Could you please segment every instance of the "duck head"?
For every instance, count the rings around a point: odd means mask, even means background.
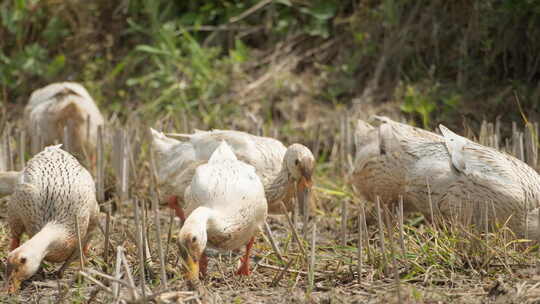
[[[315,162],[314,157],[310,150],[306,147],[300,144],[292,144],[287,150],[285,155],[285,159],[286,165],[290,175],[294,181],[298,183],[299,186],[308,187],[309,189],[312,185],[312,176],[314,169]]]
[[[309,195],[312,185],[312,176],[314,171],[315,161],[313,154],[308,148],[300,144],[292,144],[287,150],[285,156],[285,164],[289,173],[290,178],[296,183],[297,194],[298,201],[301,207],[308,203]]]
[[[206,229],[201,226],[200,223],[191,223],[191,218],[188,219],[182,228],[179,235],[179,247],[182,264],[182,271],[187,281],[193,285],[199,282],[199,272],[201,258],[207,243],[207,236]]]
[[[13,293],[17,292],[20,288],[22,281],[26,280],[35,274],[38,270],[40,266],[42,258],[29,253],[24,250],[24,247],[20,247],[8,254],[7,260],[7,264],[6,268],[7,276],[7,284],[6,289],[8,293]]]

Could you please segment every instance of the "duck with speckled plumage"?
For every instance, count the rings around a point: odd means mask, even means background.
[[[95,162],[98,131],[98,127],[104,125],[104,119],[96,104],[86,89],[80,84],[73,82],[59,82],[50,84],[33,92],[30,97],[29,101],[24,110],[24,118],[26,130],[33,142],[37,142],[41,141],[43,145],[52,145],[56,142],[62,142],[65,132],[64,128],[68,127],[69,136],[70,142],[65,144],[69,144],[69,151],[72,151],[80,160],[86,152],[94,164]]]
[[[76,217],[79,225],[81,240],[86,249],[91,237],[91,233],[98,223],[99,209],[95,193],[95,184],[89,172],[70,154],[57,146],[49,146],[29,160],[25,168],[20,173],[12,172],[4,177],[3,182],[12,182],[5,188],[4,194],[11,194],[8,201],[7,216],[11,234],[11,241],[10,252],[7,258],[7,291],[13,293],[20,289],[21,282],[29,278],[37,272],[43,260],[58,263],[62,262],[69,263],[78,255],[78,240],[76,226]],[[20,245],[20,239],[23,233],[29,234],[30,239]]]

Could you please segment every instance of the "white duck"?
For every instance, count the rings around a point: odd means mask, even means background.
[[[186,210],[187,218],[179,234],[179,242],[187,279],[191,282],[198,281],[199,275],[199,263],[203,274],[206,270],[204,250],[207,245],[218,249],[231,250],[237,249],[246,244],[246,251],[237,274],[249,275],[249,254],[254,241],[254,237],[261,225],[265,222],[267,215],[267,205],[263,185],[256,173],[254,167],[238,160],[231,148],[226,142],[222,141],[212,154],[207,163],[197,167],[190,184],[185,191]]]
[[[538,210],[540,199],[540,177],[536,171],[523,162],[514,157],[471,141],[454,133],[441,124],[439,128],[444,136],[445,145],[447,149],[446,160],[452,168],[455,178],[453,182],[447,185],[445,193],[438,204],[442,214],[448,216],[460,213],[460,209],[468,204],[477,225],[482,225],[483,212],[489,211],[489,219],[493,225],[496,220],[500,225],[508,220],[508,226],[519,236],[540,241],[540,233],[538,225]],[[477,206],[484,206],[484,208],[474,208]]]
[[[94,101],[85,88],[78,83],[70,82],[52,83],[51,84],[33,92],[27,105],[24,111],[24,115],[27,133],[33,136],[40,135],[44,145],[53,145],[55,141],[62,142],[64,134],[64,127],[69,124],[72,125],[70,137],[73,141],[71,147],[75,155],[82,156],[83,148],[94,160],[97,141],[97,130],[99,126],[104,124],[104,120]],[[39,133],[36,130],[38,127]]]
[[[200,165],[206,163],[206,161],[198,161],[193,147],[190,143],[186,143],[170,138],[159,132],[151,128],[152,142],[152,148],[155,153],[156,168],[157,172],[158,186],[162,191],[162,195],[166,195],[169,207],[175,210],[176,215],[185,221],[185,215],[178,202],[178,198],[184,200],[185,190],[191,182],[196,169]]]
[[[311,188],[311,179],[315,163],[314,157],[308,148],[300,144],[293,144],[287,148],[280,142],[271,138],[256,136],[243,132],[227,130],[199,131],[193,134],[170,134],[188,140],[184,142],[166,136],[152,129],[153,147],[156,153],[157,168],[159,181],[169,198],[169,205],[177,211],[177,215],[182,217],[181,204],[177,201],[183,199],[183,191],[187,186],[196,167],[208,160],[221,141],[225,140],[240,160],[254,167],[264,186],[268,205],[269,213],[277,214],[282,213],[280,202],[284,203],[290,211],[293,207],[291,203],[296,185],[302,205],[307,199],[305,190]]]

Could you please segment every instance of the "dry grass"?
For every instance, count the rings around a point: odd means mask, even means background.
[[[265,238],[259,236],[253,250],[253,275],[249,277],[234,276],[240,257],[237,253],[210,253],[209,276],[203,280],[204,291],[190,292],[180,273],[175,237],[181,226],[171,215],[171,211],[162,205],[155,218],[151,205],[156,196],[151,172],[147,124],[134,115],[123,124],[128,144],[127,169],[118,166],[123,151],[118,149],[118,136],[121,125],[114,117],[104,131],[105,163],[104,198],[101,202],[102,211],[111,210],[108,236],[97,230],[82,276],[77,265],[72,265],[61,280],[52,276],[58,265],[44,264],[43,270],[24,284],[21,293],[16,296],[0,295],[0,302],[59,303],[114,303],[146,302],[142,295],[151,303],[305,303],[533,303],[540,300],[540,281],[537,273],[538,247],[528,242],[510,238],[511,232],[502,225],[494,233],[480,233],[468,227],[451,226],[440,220],[432,224],[417,215],[406,215],[404,219],[399,218],[399,212],[382,212],[378,224],[375,204],[366,202],[357,196],[346,181],[353,149],[349,140],[340,137],[332,140],[325,139],[317,156],[319,160],[313,194],[314,199],[307,225],[298,214],[293,215],[292,222],[298,232],[300,247],[285,216],[272,216],[268,220],[283,261]],[[293,133],[276,132],[288,143],[301,138],[310,145],[321,144],[320,135],[309,131]],[[158,128],[187,131],[181,118],[168,117],[151,123]],[[9,135],[11,147],[17,147],[20,121],[9,119],[9,128],[3,128],[5,136]],[[164,283],[156,234],[156,217],[159,221],[166,279]],[[6,249],[9,239],[4,218],[0,224],[0,242]],[[12,149],[15,168],[19,169],[20,163],[17,151]],[[316,246],[312,248],[312,229],[316,226]],[[344,134],[350,134],[349,126],[336,126]],[[359,214],[365,206],[367,226]],[[0,252],[0,258],[5,261],[7,249]],[[127,192],[122,193],[122,183],[128,185]],[[363,242],[357,242],[360,228]],[[105,215],[101,226],[108,226]],[[204,128],[204,123],[189,126]],[[267,135],[270,128],[262,128]],[[363,265],[359,269],[359,255]],[[261,127],[255,121],[253,128]],[[279,131],[292,127],[285,125]],[[383,255],[381,244],[386,248]]]

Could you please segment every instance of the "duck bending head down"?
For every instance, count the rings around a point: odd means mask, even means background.
[[[20,176],[14,184],[13,190],[7,204],[7,220],[10,227],[11,237],[10,253],[7,258],[7,292],[13,293],[20,289],[21,282],[29,278],[37,272],[43,260],[55,263],[65,262],[64,266],[60,269],[59,274],[77,256],[80,249],[78,248],[76,223],[78,221],[81,240],[84,247],[83,252],[86,253],[93,229],[98,225],[99,217],[99,208],[95,194],[95,185],[91,175],[72,155],[61,149],[59,145],[46,148],[29,160],[22,172],[12,176]],[[27,234],[30,239],[21,245],[20,239],[23,234]]]
[[[14,293],[19,290],[22,282],[30,278],[38,271],[42,261],[51,251],[51,249],[59,247],[65,235],[63,228],[53,224],[49,224],[39,232],[39,233],[16,249],[8,254],[6,271],[8,278],[7,292]]]
[[[234,250],[246,245],[246,251],[237,274],[249,275],[249,254],[256,234],[267,218],[267,204],[263,185],[256,173],[254,167],[238,160],[230,147],[226,142],[222,141],[210,158],[207,164],[202,165],[197,168],[190,185],[185,190],[187,218],[179,234],[179,242],[180,252],[183,262],[183,269],[186,278],[191,285],[198,285],[199,279],[199,274],[206,275],[207,259],[203,250],[208,246],[223,250]]]
[[[196,282],[199,277],[200,268],[199,265],[202,264],[203,272],[206,272],[206,259],[204,255],[204,250],[207,245],[207,232],[208,220],[212,211],[211,209],[204,207],[199,207],[191,213],[184,224],[180,234],[179,243],[180,241],[180,255],[184,263],[185,277],[190,282]]]

